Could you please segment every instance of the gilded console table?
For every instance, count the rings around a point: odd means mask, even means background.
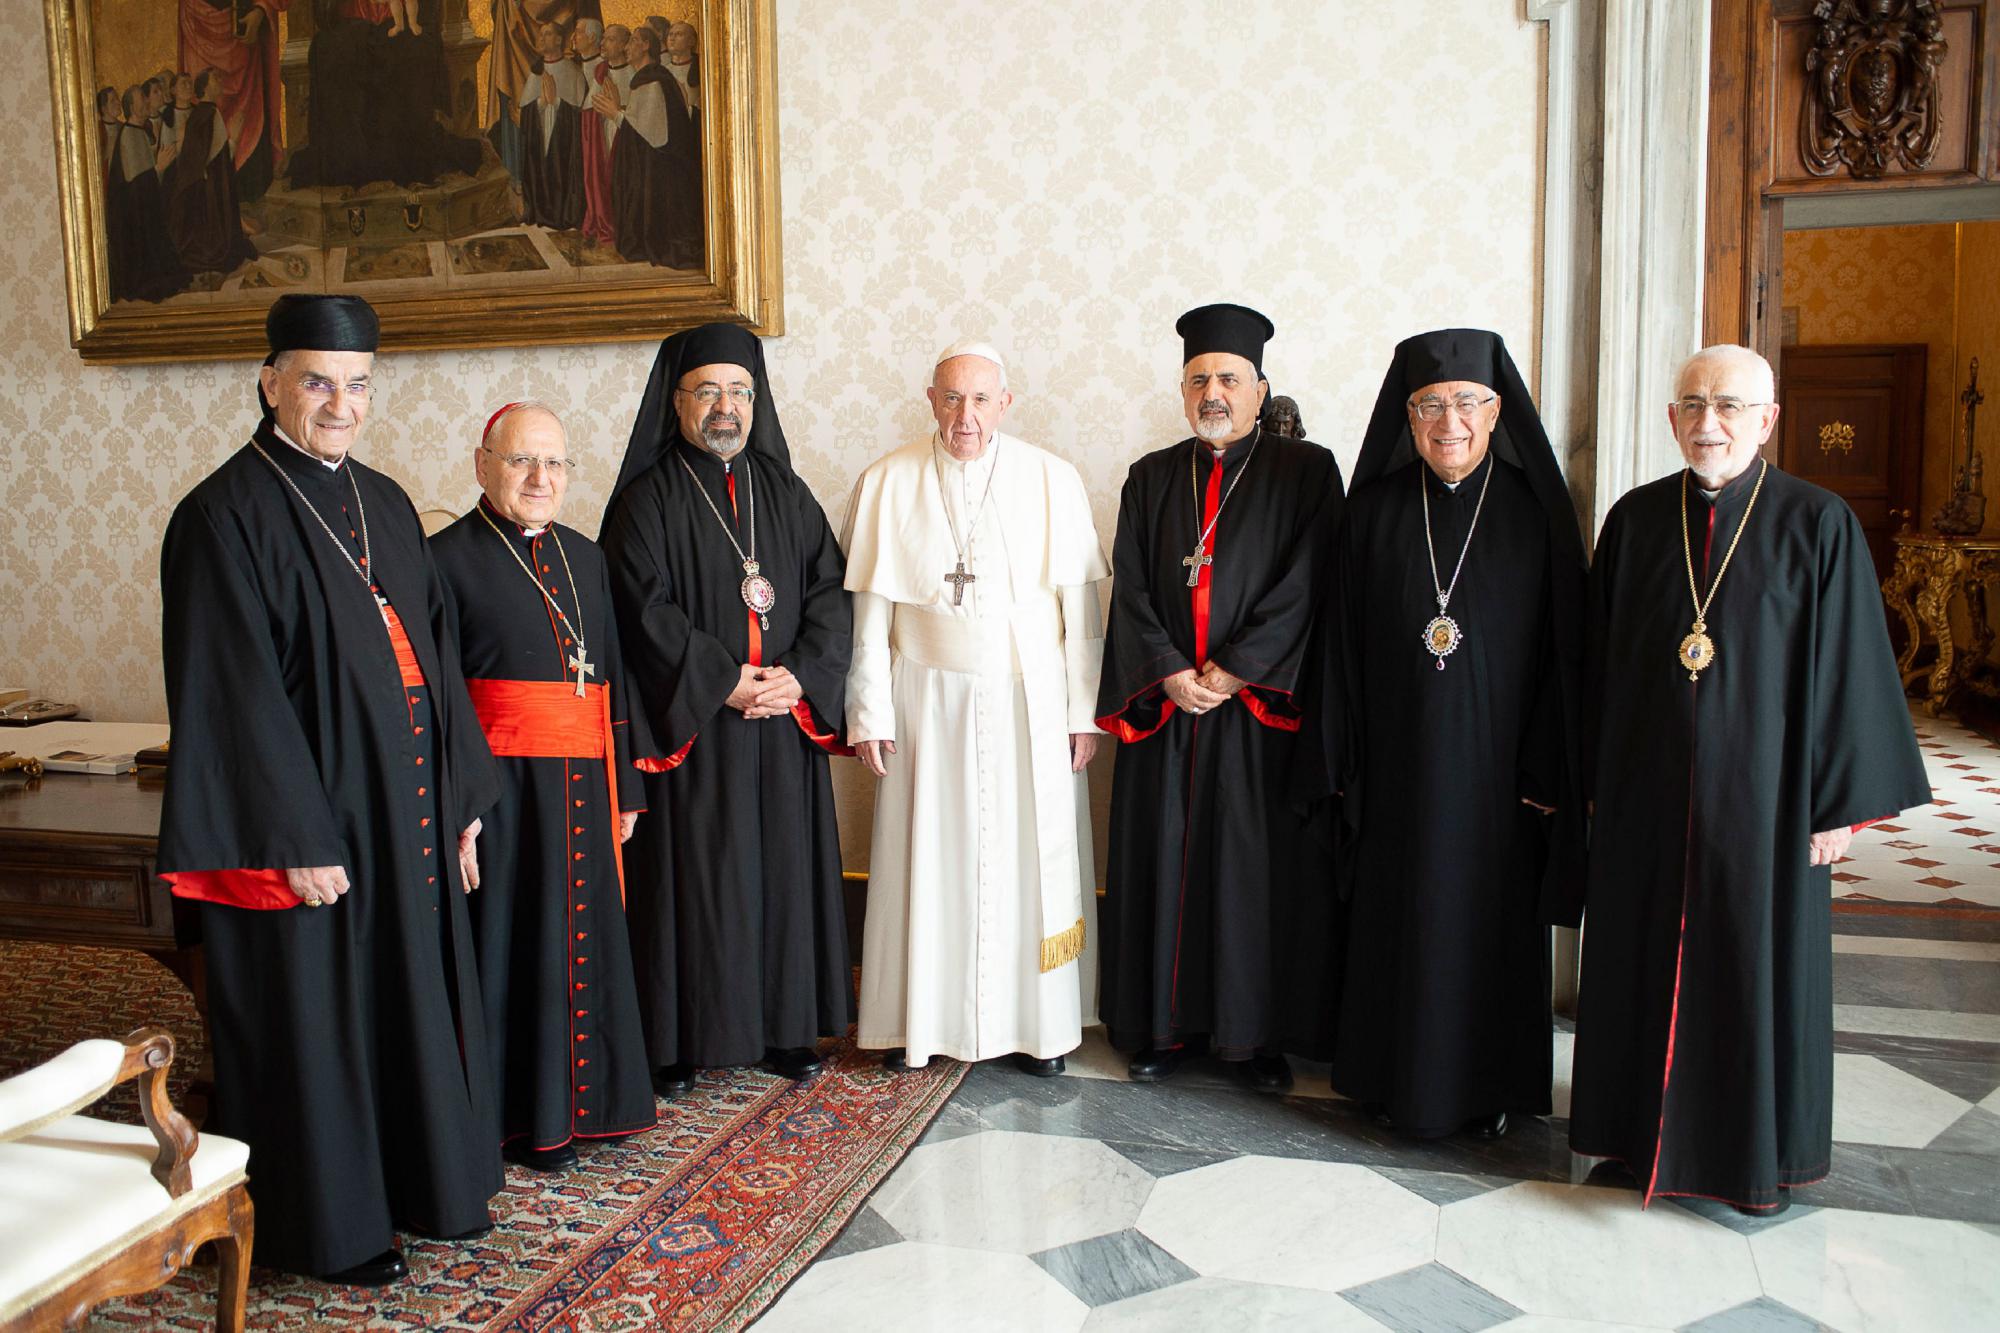
[[[1926,712],[1935,717],[1954,690],[1963,687],[2000,699],[2000,685],[1974,672],[1984,667],[1996,637],[1987,615],[1987,584],[2000,582],[2000,539],[1948,537],[1904,531],[1893,538],[1898,556],[1893,570],[1881,587],[1888,609],[1902,617],[1908,635],[1897,662],[1907,694],[1923,701]],[[1968,641],[1955,643],[1950,612],[1954,598],[1963,602]],[[1914,664],[1926,638],[1937,646],[1936,661],[1921,668]]]

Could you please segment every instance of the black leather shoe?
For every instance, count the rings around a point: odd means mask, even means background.
[[[906,1053],[906,1048],[898,1047],[885,1050],[881,1057],[882,1068],[890,1072],[897,1073],[908,1072],[909,1068]]]
[[[813,1078],[822,1071],[823,1065],[814,1049],[808,1047],[804,1048],[767,1049],[766,1062],[777,1073],[796,1082],[802,1082]]]
[[[1149,1083],[1162,1081],[1173,1074],[1187,1057],[1187,1049],[1184,1045],[1166,1048],[1146,1047],[1131,1058],[1128,1070],[1132,1082]]]
[[[1249,1060],[1238,1063],[1238,1076],[1253,1090],[1268,1093],[1282,1093],[1290,1091],[1294,1085],[1294,1079],[1288,1063],[1283,1055],[1255,1055]]]
[[[542,1173],[558,1173],[573,1169],[580,1159],[573,1145],[565,1144],[549,1149],[535,1149],[524,1146],[510,1146],[504,1154],[508,1160]]]
[[[1507,1133],[1509,1126],[1508,1114],[1503,1111],[1489,1116],[1477,1118],[1466,1125],[1465,1130],[1474,1138],[1488,1141],[1500,1139]]]
[[[374,1287],[386,1286],[408,1276],[408,1268],[403,1254],[394,1247],[371,1259],[343,1270],[322,1275],[322,1281],[335,1285]]]
[[[1014,1053],[1011,1059],[1016,1068],[1027,1074],[1039,1077],[1051,1077],[1063,1074],[1066,1069],[1065,1057],[1061,1056],[1045,1059],[1038,1058],[1022,1053]]]
[[[691,1092],[695,1085],[695,1068],[690,1064],[683,1061],[655,1069],[652,1078],[655,1094],[671,1098]]]

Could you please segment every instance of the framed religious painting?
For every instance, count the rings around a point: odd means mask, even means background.
[[[172,360],[261,354],[266,307],[286,290],[364,295],[381,313],[385,350],[649,339],[695,323],[725,319],[767,334],[783,332],[772,0],[45,0],[72,343],[89,362]]]

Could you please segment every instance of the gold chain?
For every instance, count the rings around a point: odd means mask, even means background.
[[[585,643],[584,635],[574,627],[561,607],[548,592],[539,579],[498,525],[492,521],[483,502],[476,507],[480,515],[495,533],[523,571],[535,584],[539,593],[569,631],[580,647]],[[574,576],[554,523],[552,520],[547,526],[560,555],[572,592],[572,598],[578,605],[580,618],[584,614]]]
[[[1762,487],[1769,465],[1766,459],[1762,464],[1748,505],[1705,599],[1700,596],[1693,566],[1687,512],[1688,473],[1684,471],[1681,504],[1684,549],[1691,596],[1695,612],[1695,628],[1698,633],[1705,629],[1706,612],[1712,603],[1724,575],[1743,534]]]

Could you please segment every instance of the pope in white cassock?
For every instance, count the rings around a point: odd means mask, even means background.
[[[1101,736],[1092,718],[1104,643],[1096,583],[1109,576],[1083,484],[1072,464],[997,429],[1012,400],[1001,355],[985,343],[961,342],[940,354],[927,392],[939,429],[873,463],[858,481],[842,534],[854,617],[854,653],[848,681],[848,739],[879,783],[864,934],[858,1045],[884,1050],[887,1068],[923,1067],[937,1053],[969,1062],[1008,1054],[1030,1074],[1057,1075],[1096,1008],[1095,898],[1085,770]]]

